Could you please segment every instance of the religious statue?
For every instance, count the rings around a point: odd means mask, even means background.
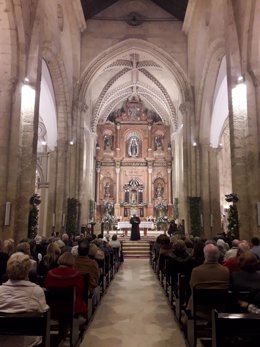
[[[105,198],[109,198],[110,196],[110,185],[108,181],[104,187],[104,196]]]
[[[139,153],[139,148],[138,144],[137,139],[136,137],[132,137],[129,142],[128,153],[129,156],[132,157],[137,157]]]
[[[111,136],[107,135],[105,135],[104,140],[104,147],[105,151],[107,149],[111,149],[111,144],[112,146],[111,140]]]
[[[156,193],[156,198],[162,197],[163,195],[163,188],[161,184],[162,183],[158,183],[158,184],[156,188],[155,195]]]
[[[155,136],[155,141],[154,139],[155,143],[155,150],[162,149],[162,141],[161,136]]]

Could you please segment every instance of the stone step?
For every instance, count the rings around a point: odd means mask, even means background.
[[[125,257],[145,257],[145,258],[149,257],[150,246],[148,241],[123,241],[123,245],[122,247],[124,254]]]

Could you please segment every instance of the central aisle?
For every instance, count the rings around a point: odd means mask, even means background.
[[[181,333],[174,319],[173,313],[168,304],[159,282],[151,268],[148,259],[126,259],[119,271],[116,275],[96,312],[95,316],[86,333],[83,341],[79,347],[185,347],[185,343]]]

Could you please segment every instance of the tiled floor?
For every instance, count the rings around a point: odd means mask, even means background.
[[[148,259],[126,259],[109,288],[96,312],[95,316],[86,333],[83,341],[79,347],[185,347],[185,343],[182,335],[174,319],[173,314],[169,306],[157,279],[150,266]]]

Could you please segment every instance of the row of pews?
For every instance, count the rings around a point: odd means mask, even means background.
[[[84,300],[88,302],[88,317],[82,324],[82,319],[75,314],[75,304],[76,292],[74,288],[51,288],[45,291],[46,301],[49,307],[48,312],[39,313],[35,312],[25,313],[0,313],[0,335],[19,336],[42,336],[42,347],[60,347],[65,343],[71,347],[77,347],[83,339],[84,334],[94,315],[95,310],[100,303],[116,273],[119,269],[122,259],[118,252],[118,249],[113,249],[113,254],[106,254],[105,259],[99,262],[99,266],[101,270],[101,274],[98,288],[95,292],[95,299],[89,292],[88,288],[89,278],[89,274],[84,274],[84,279],[85,287],[82,295]]]
[[[246,312],[238,305],[238,300],[247,300],[252,293],[248,292],[235,292],[227,288],[220,288],[217,282],[215,288],[207,286],[190,288],[188,279],[181,273],[173,275],[166,272],[167,264],[163,266],[158,267],[158,256],[154,253],[153,244],[151,241],[150,246],[150,263],[160,283],[174,313],[175,318],[184,334],[186,340],[186,344],[190,347],[196,347],[199,339],[204,346],[221,347],[255,347],[260,345],[260,315]],[[167,262],[167,257],[162,257],[161,261]]]

